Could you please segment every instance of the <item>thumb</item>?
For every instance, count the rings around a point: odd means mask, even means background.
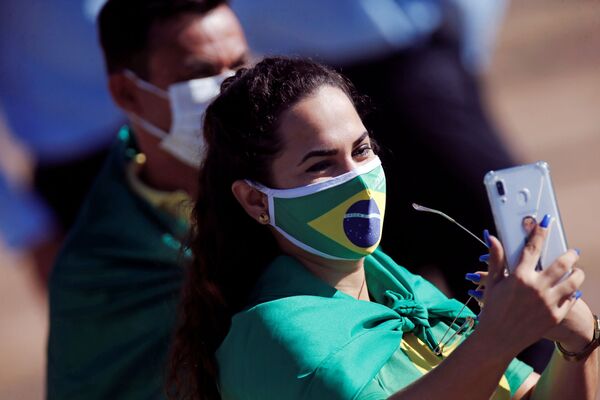
[[[489,246],[490,255],[488,263],[488,278],[486,284],[486,288],[492,287],[497,283],[504,279],[505,263],[505,254],[502,245],[499,240],[495,237],[490,235],[489,240],[490,248]]]

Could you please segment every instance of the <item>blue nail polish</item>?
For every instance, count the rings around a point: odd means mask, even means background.
[[[574,295],[574,297],[576,300],[582,297],[582,293],[583,295],[582,291],[578,290],[577,290]]]
[[[476,283],[480,282],[481,277],[479,274],[475,273],[468,273],[465,275],[465,279]]]
[[[545,214],[543,218],[541,222],[540,221],[540,226],[543,228],[548,228],[549,225],[551,221],[551,217],[550,214]]]
[[[479,257],[479,261],[482,262],[488,262],[490,257],[490,255],[488,254],[484,254]]]
[[[483,292],[479,290],[468,290],[468,295],[476,298],[477,299],[482,299],[483,295]]]
[[[483,232],[483,237],[486,244],[488,248],[491,247],[490,235],[488,230],[486,228]]]
[[[581,250],[578,248],[576,248],[574,249],[578,256],[579,255],[581,254]]]

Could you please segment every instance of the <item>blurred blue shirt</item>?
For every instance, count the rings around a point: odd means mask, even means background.
[[[447,12],[457,14],[464,63],[474,70],[486,64],[489,57],[490,48],[506,5],[507,0],[234,0],[231,5],[242,23],[251,48],[262,54],[282,54],[314,57],[330,64],[348,64],[386,55],[396,51],[417,45],[427,39],[442,23]]]
[[[96,36],[95,17],[104,0],[0,0],[0,105],[4,110],[7,121],[14,135],[24,142],[40,161],[59,161],[83,155],[109,143],[122,119],[108,94],[102,57]]]
[[[12,248],[27,248],[36,244],[45,239],[48,232],[52,229],[53,221],[48,209],[32,194],[27,191],[12,187],[0,170],[0,239]]]

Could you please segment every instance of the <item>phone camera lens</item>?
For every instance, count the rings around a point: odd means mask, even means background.
[[[505,194],[505,191],[504,186],[502,181],[497,181],[496,183],[496,187],[499,195],[502,196],[506,195]]]

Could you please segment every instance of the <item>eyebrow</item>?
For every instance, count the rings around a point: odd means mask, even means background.
[[[233,70],[236,70],[242,67],[248,63],[249,63],[250,59],[250,55],[249,51],[246,51],[240,55],[229,67]]]
[[[316,150],[311,151],[304,156],[298,165],[299,166],[312,157],[319,157],[330,156],[334,155],[338,153],[338,149],[322,149]],[[369,134],[365,130],[358,139],[354,141],[352,146],[353,148],[359,145]]]
[[[178,81],[182,81],[207,77],[217,75],[220,71],[214,64],[207,60],[199,58],[195,58],[187,61],[184,65],[186,69],[185,73],[179,77]],[[246,64],[249,57],[249,53],[244,51],[229,67],[229,69],[236,70]]]
[[[211,76],[217,74],[217,68],[210,62],[206,60],[198,58],[194,58],[184,63],[185,69],[185,75],[181,76],[186,80],[205,77]]]

